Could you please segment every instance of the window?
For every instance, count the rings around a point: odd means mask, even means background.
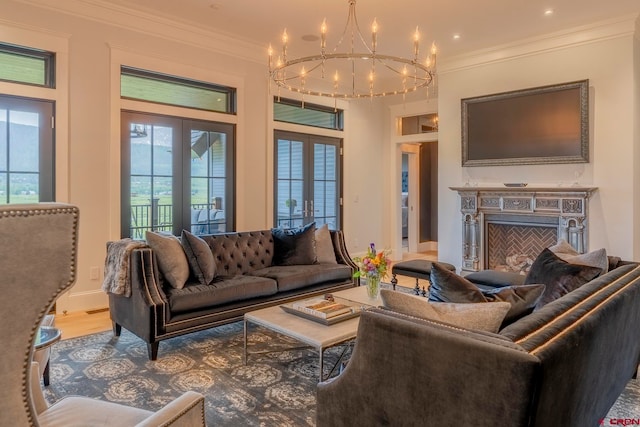
[[[54,71],[55,69],[55,54],[51,52],[7,44],[0,43],[0,80],[17,83],[41,86],[51,88],[55,87]]]
[[[235,126],[231,124],[201,121],[172,117],[123,111],[121,119],[122,145],[122,236],[143,239],[146,230],[165,231],[179,235],[184,228],[196,234],[208,234],[234,230],[234,142]]]
[[[279,99],[277,97],[274,101],[274,120],[277,121],[337,130],[343,130],[343,111],[333,108],[312,104],[286,99]]]
[[[340,229],[341,183],[340,179],[341,163],[341,139],[281,131],[275,131],[275,174],[276,180],[274,201],[275,211],[275,226],[287,228],[296,227],[313,222],[319,227],[326,223],[332,229]]]
[[[121,97],[157,103],[210,111],[235,114],[235,89],[228,87],[172,76],[154,72],[126,67],[121,67]]]
[[[0,96],[0,204],[30,203],[54,201],[54,143],[53,130],[54,106],[53,102],[5,96]]]
[[[438,130],[438,113],[432,113],[428,114],[404,117],[401,118],[401,135],[411,135],[424,133],[437,132]]]

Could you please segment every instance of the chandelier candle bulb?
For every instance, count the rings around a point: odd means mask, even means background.
[[[375,56],[375,54],[377,43],[377,37],[378,25],[377,20],[375,17],[374,20],[372,24],[372,51]]]
[[[325,18],[322,23],[321,28],[321,48],[323,56],[324,56],[325,51],[326,47],[326,35],[327,29],[326,22],[326,18]]]
[[[414,56],[416,61],[417,61],[419,50],[419,45],[420,35],[418,27],[416,27],[416,31],[415,29],[413,40],[414,38]]]
[[[431,63],[432,69],[435,70],[436,66],[436,60],[437,48],[435,42],[433,42],[431,48],[431,59],[432,57]]]
[[[285,29],[282,36],[282,40],[283,46],[282,45],[283,57],[283,61],[286,62],[287,50],[288,37],[287,30]]]

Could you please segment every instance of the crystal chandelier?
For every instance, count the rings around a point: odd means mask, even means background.
[[[281,53],[275,59],[273,46],[269,46],[268,57],[270,80],[280,88],[306,95],[322,96],[337,99],[350,99],[371,98],[409,93],[435,84],[436,70],[436,48],[434,43],[425,57],[420,59],[420,34],[417,26],[413,36],[413,54],[411,58],[382,54],[377,51],[378,24],[375,18],[371,27],[370,44],[366,42],[358,24],[355,8],[356,0],[348,0],[349,12],[346,25],[338,42],[332,50],[327,50],[327,28],[326,19],[322,24],[320,30],[320,54],[296,58],[288,58],[289,37],[285,28],[282,37]]]

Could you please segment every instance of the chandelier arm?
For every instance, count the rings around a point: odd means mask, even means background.
[[[375,55],[372,49],[368,46],[363,36],[359,26],[355,9],[355,0],[352,7],[353,9],[353,21],[356,31],[357,34],[360,39],[360,40],[363,45],[371,55]],[[352,41],[352,49],[353,47],[353,39]]]
[[[403,63],[408,64],[415,67],[417,72],[419,70],[423,71],[428,75],[433,76],[434,72],[426,66],[416,62],[410,60],[404,61],[399,61],[395,59],[397,58],[392,57],[388,57],[384,59],[391,59],[395,63]],[[393,72],[397,74],[402,74],[402,71],[400,71],[385,61],[381,59],[384,56],[376,56],[375,58],[376,62],[380,64],[384,67]],[[410,77],[421,79],[421,77],[416,74],[416,75]]]

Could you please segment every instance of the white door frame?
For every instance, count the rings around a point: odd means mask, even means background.
[[[419,171],[420,149],[419,145],[413,144],[400,144],[401,154],[407,154],[408,156],[408,217],[408,252],[418,252],[419,228],[418,218],[420,218],[420,204],[415,201],[419,201],[420,189]],[[400,219],[402,222],[402,208],[399,204],[400,214]],[[402,243],[402,232],[400,239]]]
[[[392,160],[391,170],[392,182],[389,197],[390,202],[387,211],[391,220],[390,235],[390,240],[392,248],[391,258],[399,261],[402,257],[402,232],[401,203],[401,179],[403,147],[414,147],[419,151],[419,143],[438,141],[438,132],[416,134],[412,135],[401,135],[399,131],[402,117],[433,113],[437,112],[437,100],[434,99],[390,106],[390,148],[389,153]],[[412,224],[411,214],[409,218],[409,252],[420,252],[428,250],[437,250],[437,242],[418,243],[419,237],[418,229],[419,209],[419,204],[415,203],[413,213],[414,219]],[[417,202],[419,193],[418,189],[419,177],[419,154],[412,155],[415,159],[415,172],[409,171],[410,191],[409,200]],[[416,243],[415,250],[411,245],[412,240]],[[412,177],[416,180],[413,186],[411,181]],[[414,236],[413,240],[411,233],[413,229]],[[414,190],[416,195],[411,196]]]

